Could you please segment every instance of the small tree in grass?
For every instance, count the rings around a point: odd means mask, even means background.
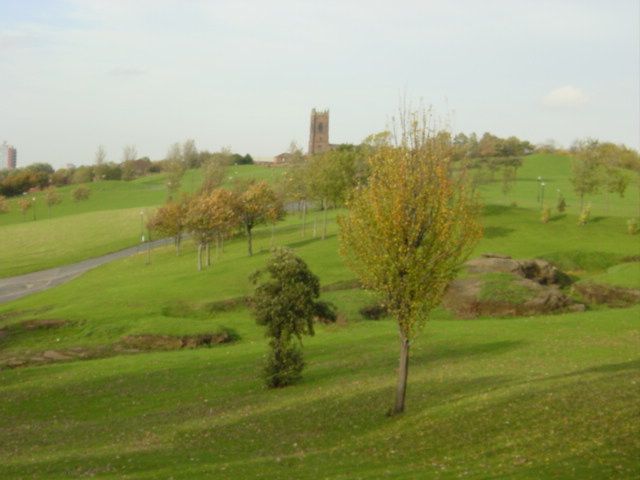
[[[0,195],[0,214],[8,213],[10,211],[10,207],[9,203],[4,196]]]
[[[23,216],[23,219],[26,219],[26,215],[28,211],[32,208],[33,204],[30,198],[22,198],[18,201],[18,205],[20,209]]]
[[[182,202],[169,202],[158,209],[153,217],[149,221],[147,225],[148,229],[164,236],[173,237],[174,243],[176,250],[176,255],[180,255],[182,238],[185,228],[186,217],[188,209],[188,201],[185,197]]]
[[[268,223],[274,223],[283,218],[285,213],[282,201],[271,187],[263,181],[246,184],[239,184],[237,188],[238,192],[236,202],[237,216],[247,235],[248,247],[248,253],[251,257],[253,253],[252,238],[252,230],[256,225]]]
[[[237,219],[235,205],[235,198],[233,193],[224,189],[217,189],[209,194],[196,197],[190,202],[185,221],[185,225],[198,245],[198,271],[202,270],[203,262],[203,254],[205,257],[205,263],[207,267],[211,265],[210,252],[210,244],[237,224]]]
[[[252,282],[257,285],[252,300],[254,315],[257,323],[266,327],[266,335],[269,339],[270,352],[264,367],[265,384],[270,388],[284,387],[299,379],[304,365],[301,344],[302,335],[314,335],[313,319],[319,307],[318,299],[320,291],[319,279],[309,269],[305,262],[288,249],[280,248],[274,250],[271,258],[264,269],[254,273],[251,277]],[[269,276],[263,280],[264,274]]]
[[[45,201],[47,205],[48,211],[48,216],[51,217],[51,207],[56,205],[62,202],[62,198],[55,187],[52,186],[46,189],[45,196]]]
[[[73,198],[75,202],[83,201],[88,199],[91,193],[91,191],[88,187],[84,186],[80,186],[73,190],[72,195]]]
[[[397,147],[384,147],[371,157],[371,174],[367,185],[356,190],[347,205],[349,214],[339,219],[341,231],[341,251],[347,263],[357,274],[364,286],[379,292],[388,311],[395,316],[399,331],[400,355],[395,403],[391,413],[396,414],[404,411],[408,372],[410,344],[429,315],[430,311],[439,304],[447,286],[480,237],[482,231],[479,219],[479,209],[463,171],[453,171],[450,161],[450,145],[428,131],[428,120],[423,115],[403,115],[402,134]]]

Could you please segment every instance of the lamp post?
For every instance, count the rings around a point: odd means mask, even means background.
[[[541,199],[540,203],[541,205],[541,209],[545,208],[544,207],[544,193],[546,184],[543,182],[540,183],[541,191]]]
[[[541,176],[538,176],[537,178],[538,184],[537,201],[539,204],[541,197],[541,184],[543,180]]]

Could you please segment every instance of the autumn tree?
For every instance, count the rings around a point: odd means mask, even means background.
[[[408,373],[410,345],[432,309],[439,304],[448,284],[455,276],[461,263],[467,258],[481,235],[478,206],[467,182],[464,170],[450,168],[450,145],[439,142],[428,129],[428,119],[423,115],[413,114],[407,117],[401,128],[402,134],[395,147],[384,147],[370,159],[371,173],[367,184],[355,190],[348,204],[348,215],[339,218],[341,233],[340,249],[347,263],[366,287],[379,292],[387,309],[395,316],[399,331],[400,349],[398,376],[394,407],[391,412],[396,414],[404,411]]]
[[[181,251],[181,245],[182,239],[185,229],[186,218],[189,204],[188,198],[185,197],[181,202],[172,201],[167,203],[158,209],[154,215],[149,221],[147,225],[149,230],[156,232],[162,236],[172,237],[174,241],[174,245],[176,249],[176,255],[180,255]]]
[[[0,214],[7,213],[10,211],[10,205],[6,198],[2,195],[0,195]]]
[[[601,185],[601,163],[598,150],[598,142],[594,140],[585,140],[577,142],[573,147],[574,157],[571,164],[572,172],[571,180],[573,184],[574,190],[580,198],[580,210],[584,210],[584,197],[598,192]]]
[[[320,285],[318,277],[312,273],[304,261],[288,249],[282,248],[274,251],[265,268],[251,275],[252,282],[257,285],[251,302],[255,319],[258,324],[266,327],[266,336],[270,338],[269,345],[271,350],[264,365],[264,375],[267,386],[271,388],[283,387],[294,382],[299,378],[304,365],[301,348],[302,335],[314,335],[313,320],[320,303],[316,301],[320,293]],[[265,273],[269,277],[264,279]]]
[[[217,189],[207,195],[201,195],[193,198],[189,204],[185,223],[186,227],[198,245],[198,271],[202,270],[204,256],[206,267],[210,266],[210,243],[233,228],[237,223],[235,204],[236,199],[233,193],[224,189]]]
[[[51,186],[45,192],[45,202],[47,206],[48,210],[48,216],[51,217],[51,207],[56,205],[62,202],[62,198],[55,187]]]
[[[88,187],[81,185],[72,191],[72,198],[73,198],[75,202],[83,201],[88,199],[91,193],[91,191]]]
[[[23,216],[23,219],[26,219],[26,215],[28,211],[32,208],[33,204],[30,198],[22,198],[18,201],[18,205]]]
[[[251,257],[253,253],[252,240],[252,232],[254,227],[259,224],[274,223],[283,218],[285,213],[283,203],[281,199],[271,187],[264,181],[259,182],[241,183],[236,186],[236,210],[239,223],[244,227],[248,243],[248,253]]]

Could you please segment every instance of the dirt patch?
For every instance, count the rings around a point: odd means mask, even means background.
[[[24,329],[29,331],[45,329],[54,329],[63,327],[68,325],[72,322],[66,320],[54,319],[34,319],[32,320],[27,320],[19,323],[18,326]]]
[[[628,307],[640,303],[640,290],[615,286],[585,282],[573,285],[573,291],[576,293],[588,303],[601,304],[611,307]]]
[[[155,350],[160,351],[177,350],[187,348],[194,348],[217,345],[225,343],[229,343],[237,339],[238,336],[227,330],[214,333],[209,333],[183,336],[179,337],[175,336],[147,334],[126,336],[121,340],[120,344],[126,348],[142,351],[146,351]]]
[[[468,261],[465,265],[469,276],[452,281],[448,288],[443,301],[444,306],[462,318],[474,318],[480,316],[523,316],[585,310],[585,306],[574,301],[563,292],[560,288],[570,283],[570,278],[550,263],[540,259],[526,260],[515,260],[508,256],[496,254],[487,254],[479,258]]]
[[[11,357],[0,361],[0,370],[4,368],[15,368],[48,364],[62,362],[110,357],[123,354],[133,354],[152,351],[165,351],[209,347],[235,341],[240,337],[230,329],[225,329],[214,333],[207,333],[177,337],[164,335],[154,335],[150,334],[125,336],[120,342],[115,344],[90,347],[76,347],[33,353],[27,353],[21,356]]]

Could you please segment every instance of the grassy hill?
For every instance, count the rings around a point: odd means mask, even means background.
[[[188,243],[180,258],[168,246],[153,253],[150,266],[142,255],[105,265],[67,284],[0,307],[0,365],[13,358],[39,358],[47,351],[81,352],[94,357],[0,371],[0,478],[314,478],[348,479],[411,478],[634,478],[640,474],[640,306],[623,309],[595,308],[584,313],[518,318],[462,320],[439,308],[413,346],[406,414],[391,419],[384,415],[392,400],[397,358],[397,333],[393,319],[366,320],[358,310],[377,301],[373,293],[353,288],[353,276],[337,254],[337,225],[332,211],[327,240],[302,235],[296,214],[279,225],[272,240],[270,228],[257,230],[254,257],[247,257],[244,239],[230,241],[209,270],[197,273],[194,247]],[[498,252],[519,258],[540,257],[551,259],[578,279],[637,287],[638,264],[623,260],[638,254],[638,238],[626,234],[626,216],[597,214],[597,220],[579,228],[575,209],[542,225],[537,208],[526,208],[532,191],[523,174],[513,194],[517,208],[504,201],[498,185],[485,186],[484,237],[475,253]],[[304,340],[306,366],[302,383],[282,390],[266,391],[260,379],[260,364],[268,348],[261,328],[255,325],[249,310],[238,299],[252,292],[247,276],[265,263],[271,245],[288,245],[306,260],[323,284],[323,299],[335,303],[340,315],[336,325],[319,326],[316,336]],[[237,342],[208,348],[139,352],[117,349],[123,337],[139,335],[194,335],[223,329],[231,329],[240,337]],[[135,216],[139,206],[118,211]]]

